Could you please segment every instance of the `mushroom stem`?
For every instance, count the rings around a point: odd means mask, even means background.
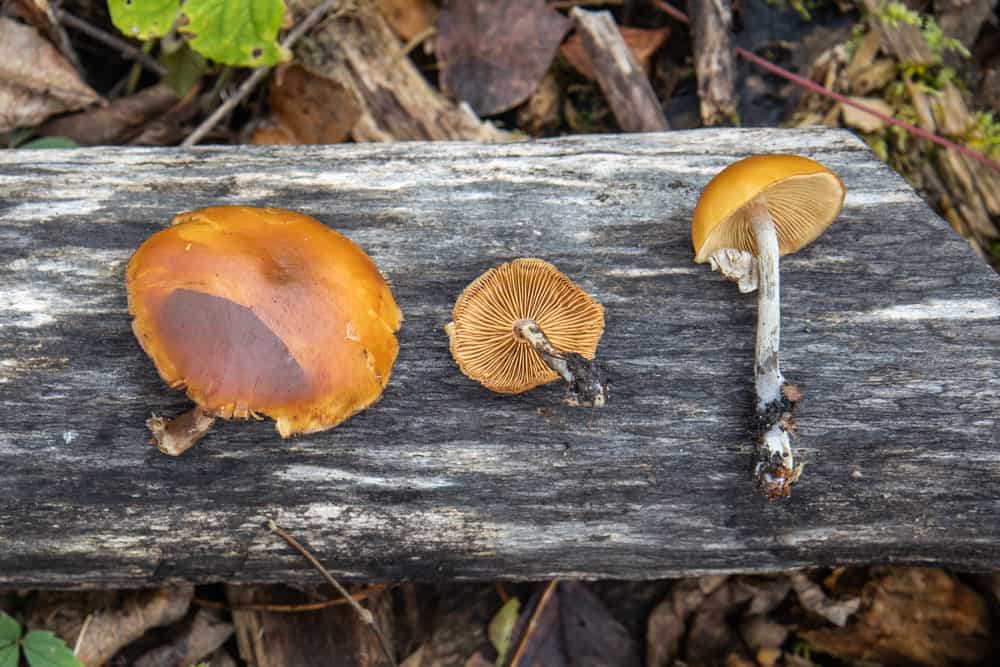
[[[781,400],[781,388],[783,381],[779,365],[780,329],[780,302],[779,247],[777,234],[763,196],[759,196],[750,205],[750,220],[755,236],[758,252],[758,311],[755,365],[755,385],[758,412],[763,413],[771,403]]]
[[[598,363],[573,352],[564,352],[555,347],[544,333],[538,323],[531,319],[520,319],[513,325],[514,335],[528,343],[545,363],[569,384],[570,395],[569,402],[574,405],[584,405],[603,406],[606,401],[606,383]]]
[[[779,365],[780,326],[779,242],[775,227],[767,208],[765,199],[762,194],[750,203],[749,216],[758,251],[758,314],[755,356],[755,381],[756,409],[760,431],[755,472],[758,487],[764,495],[771,499],[789,495],[791,486],[801,473],[801,464],[794,466],[790,437],[794,432],[794,400],[785,395],[785,383]],[[798,391],[788,391],[797,396]]]
[[[216,418],[203,410],[199,405],[173,419],[169,420],[153,415],[146,423],[153,436],[153,442],[161,452],[173,456],[178,456],[194,446],[200,439],[206,435],[215,423]]]

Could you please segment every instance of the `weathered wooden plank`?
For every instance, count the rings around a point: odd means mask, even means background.
[[[281,148],[123,149],[0,153],[0,585],[136,585],[176,581],[314,581],[315,574],[264,527],[272,517],[311,546],[336,575],[361,578],[650,577],[728,570],[755,571],[852,561],[942,563],[973,569],[1000,568],[1000,279],[852,135],[838,131],[708,130],[657,134],[587,137],[495,146],[444,143]],[[167,415],[184,409],[184,397],[165,389],[131,335],[121,279],[131,250],[180,210],[219,203],[280,205],[310,213],[361,243],[389,276],[406,316],[397,366],[382,402],[334,431],[282,442],[269,423],[223,424],[186,456],[172,460],[149,447],[142,423],[151,410]],[[791,500],[768,505],[750,491],[745,418],[750,409],[755,301],[692,260],[688,222],[700,189],[722,166],[753,151],[798,152],[817,158],[842,175],[849,192],[843,215],[817,243],[782,262],[784,373],[804,389],[797,446],[808,464]],[[614,379],[609,406],[594,412],[562,406],[558,384],[516,397],[492,395],[457,372],[442,331],[454,299],[467,282],[490,266],[521,254],[545,257],[586,286],[607,308],[607,328],[600,350]]]

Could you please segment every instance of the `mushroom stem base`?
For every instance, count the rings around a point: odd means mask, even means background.
[[[792,484],[798,480],[802,471],[803,465],[794,463],[791,445],[791,440],[796,434],[797,427],[794,414],[796,405],[801,396],[796,386],[787,383],[782,386],[782,395],[780,399],[769,403],[763,411],[756,412],[758,435],[754,476],[757,490],[770,500],[790,496]]]
[[[514,334],[532,347],[546,365],[563,378],[569,385],[568,404],[576,406],[602,406],[606,403],[607,383],[599,363],[595,360],[589,360],[577,353],[561,351],[553,345],[536,321],[529,319],[522,319],[514,324]]]
[[[201,407],[197,406],[173,419],[169,420],[153,415],[146,423],[153,437],[153,442],[161,452],[173,456],[178,456],[182,454],[193,446],[210,431],[217,418],[205,412]]]

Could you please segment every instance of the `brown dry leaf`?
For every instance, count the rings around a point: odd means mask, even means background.
[[[861,598],[851,597],[844,600],[837,600],[829,598],[818,585],[811,580],[803,572],[793,572],[789,576],[792,586],[798,597],[800,604],[807,610],[822,617],[839,627],[843,627],[851,616],[855,614],[861,605]]]
[[[277,68],[268,99],[272,114],[272,126],[260,128],[255,132],[249,142],[259,144],[273,143],[284,144],[333,144],[340,143],[347,139],[361,115],[361,108],[353,93],[338,82],[314,72],[296,63],[282,64]]]
[[[885,123],[877,117],[854,107],[846,105],[841,105],[841,118],[844,125],[858,130],[865,133],[870,133],[880,131],[884,128]],[[889,116],[893,116],[893,108],[880,98],[868,97],[849,97],[852,101],[862,104]]]
[[[508,667],[533,667],[540,664],[549,667],[568,667],[572,665],[614,665],[620,667],[637,667],[640,663],[638,648],[626,629],[612,617],[603,604],[586,586],[579,582],[553,580],[527,604],[515,627],[512,638],[512,656]]]
[[[26,620],[29,628],[51,630],[71,646],[77,645],[76,656],[85,667],[101,665],[109,660],[123,647],[142,636],[151,628],[173,623],[185,616],[193,595],[193,586],[155,589],[127,593],[120,600],[116,592],[108,592],[100,595],[76,593],[56,593],[40,597]],[[79,636],[86,622],[86,632]]]
[[[129,96],[118,98],[105,107],[87,110],[52,120],[40,128],[40,134],[48,136],[63,136],[71,139],[81,146],[90,146],[126,143],[139,132],[151,120],[165,113],[180,101],[172,89],[162,83],[145,89]]]
[[[101,100],[100,96],[81,80],[71,65],[33,28],[0,16],[0,133],[19,127],[34,126],[55,114],[77,109]]]
[[[399,37],[406,41],[426,33],[435,26],[438,15],[438,9],[428,0],[377,0],[377,6],[379,11]]]
[[[214,652],[233,634],[233,626],[221,620],[215,613],[205,609],[200,609],[189,626],[169,642],[146,652],[133,663],[134,667],[174,667],[178,665],[194,665]]]
[[[532,94],[550,66],[556,50],[569,28],[569,20],[551,8],[542,0],[454,0],[446,5],[439,16],[437,50],[441,65],[441,83],[444,90],[469,104],[479,116],[488,116],[505,111],[521,103]]]
[[[629,49],[648,77],[650,73],[652,57],[667,40],[672,30],[668,27],[656,29],[644,29],[618,26],[619,31]],[[566,59],[580,74],[593,81],[595,77],[591,62],[584,49],[579,34],[573,33],[560,48],[560,55]]]
[[[890,567],[876,570],[875,575],[862,589],[862,607],[849,626],[841,628],[799,631],[799,635],[814,648],[845,660],[937,667],[941,665],[976,664],[985,658],[990,649],[991,626],[988,607],[981,596],[954,577],[939,569]]]

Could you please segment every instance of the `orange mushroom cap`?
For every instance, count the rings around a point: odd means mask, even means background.
[[[201,209],[176,215],[171,226],[146,240],[129,261],[126,274],[128,301],[135,335],[166,383],[175,388],[186,388],[188,396],[208,413],[224,418],[247,418],[261,413],[275,419],[281,437],[329,429],[377,400],[387,383],[399,347],[394,335],[403,320],[389,287],[371,259],[355,243],[309,216],[281,209],[232,206]]]
[[[747,205],[762,194],[778,235],[780,256],[793,253],[815,240],[833,221],[841,211],[845,195],[845,189],[839,177],[818,162],[801,156],[776,154],[747,157],[729,165],[706,185],[696,206],[692,221],[692,237],[696,262],[704,264],[717,249],[732,248],[757,254],[755,237],[747,213]]]
[[[446,326],[452,355],[465,375],[498,393],[519,393],[559,379],[559,375],[543,362],[529,344],[514,333],[514,325],[521,320],[534,320],[554,346],[564,352],[574,352],[588,359],[593,359],[604,328],[604,308],[551,264],[540,259],[520,258],[490,269],[467,286],[457,300],[453,309],[453,321]]]

